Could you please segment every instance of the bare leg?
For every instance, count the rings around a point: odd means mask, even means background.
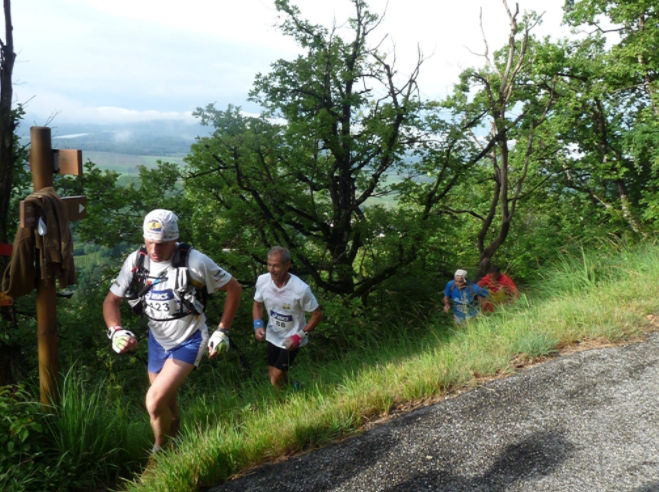
[[[284,386],[288,383],[288,373],[277,368],[273,366],[269,366],[269,373],[271,384],[278,389]]]
[[[151,386],[146,396],[146,404],[155,438],[155,446],[164,447],[168,437],[172,435],[172,429],[177,431],[180,424],[180,414],[176,399],[177,390],[194,368],[194,365],[176,359],[168,359],[159,374],[149,373]]]
[[[180,409],[177,402],[177,394],[175,394],[173,398],[169,402],[169,407],[172,414],[172,421],[170,429],[170,437],[174,438],[178,436],[180,428],[181,422],[181,418]]]

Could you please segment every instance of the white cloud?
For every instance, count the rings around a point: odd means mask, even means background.
[[[52,139],[72,139],[79,138],[85,136],[90,135],[90,133],[78,133],[74,134],[69,134],[65,135],[53,136]]]
[[[55,122],[71,122],[100,124],[104,123],[129,123],[156,120],[182,120],[189,123],[198,123],[197,119],[193,117],[191,111],[170,111],[148,110],[137,110],[119,107],[103,106],[86,106],[73,99],[57,94],[44,93],[28,102],[26,106],[26,111],[33,121],[26,121],[27,124],[43,125],[51,116],[55,115]],[[22,96],[22,90],[16,91],[18,103],[27,100]]]
[[[245,102],[255,74],[267,71],[271,63],[280,58],[291,58],[300,52],[294,43],[276,30],[277,14],[271,0],[187,0],[183,3],[178,0],[23,0],[13,3],[15,40],[18,57],[14,79],[21,82],[16,89],[18,101],[37,96],[31,106],[44,116],[61,109],[60,119],[70,121],[84,118],[135,121],[150,118],[188,118],[193,109],[213,101],[221,108],[230,103],[246,106],[246,111],[255,112],[258,108]],[[482,4],[484,25],[491,49],[500,48],[506,40],[508,26],[505,12],[500,1],[464,0],[457,2],[442,0],[389,0],[385,19],[379,30],[379,36],[389,35],[382,48],[391,50],[395,44],[400,74],[405,75],[414,64],[418,47],[430,57],[423,66],[419,80],[423,96],[433,98],[446,96],[462,69],[484,63],[467,49],[483,51],[478,15]],[[292,0],[311,21],[329,25],[334,17],[339,24],[351,15],[351,1]],[[546,12],[544,25],[537,30],[541,34],[564,35],[568,30],[560,25],[562,0],[522,0],[519,7]],[[387,0],[371,0],[372,11],[383,12]]]
[[[157,120],[184,120],[191,123],[198,121],[193,117],[191,112],[184,112],[166,111],[150,110],[140,111],[117,107],[99,107],[95,108],[81,108],[82,112],[86,113],[92,117],[97,116],[99,120],[113,122],[125,121],[126,122],[133,122]]]

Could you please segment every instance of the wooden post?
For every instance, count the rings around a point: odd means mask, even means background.
[[[44,280],[40,279],[40,271],[43,265],[39,265],[37,283],[36,306],[38,337],[39,371],[40,381],[40,395],[42,404],[50,404],[59,402],[58,379],[59,372],[58,361],[58,341],[56,307],[56,290],[54,278]],[[50,128],[44,127],[31,127],[30,131],[31,139],[31,166],[33,173],[33,186],[34,192],[53,185],[53,154]]]

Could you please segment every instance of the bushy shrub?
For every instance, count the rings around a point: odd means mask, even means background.
[[[33,401],[31,395],[21,386],[5,386],[0,388],[0,490],[7,492],[20,492],[30,490],[51,490],[55,474],[53,467],[49,466],[48,457],[44,451],[46,441],[44,431],[44,415],[39,404]]]

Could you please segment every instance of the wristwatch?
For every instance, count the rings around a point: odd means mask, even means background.
[[[112,339],[115,332],[119,330],[123,329],[123,327],[119,325],[108,328],[107,334],[108,339]]]

